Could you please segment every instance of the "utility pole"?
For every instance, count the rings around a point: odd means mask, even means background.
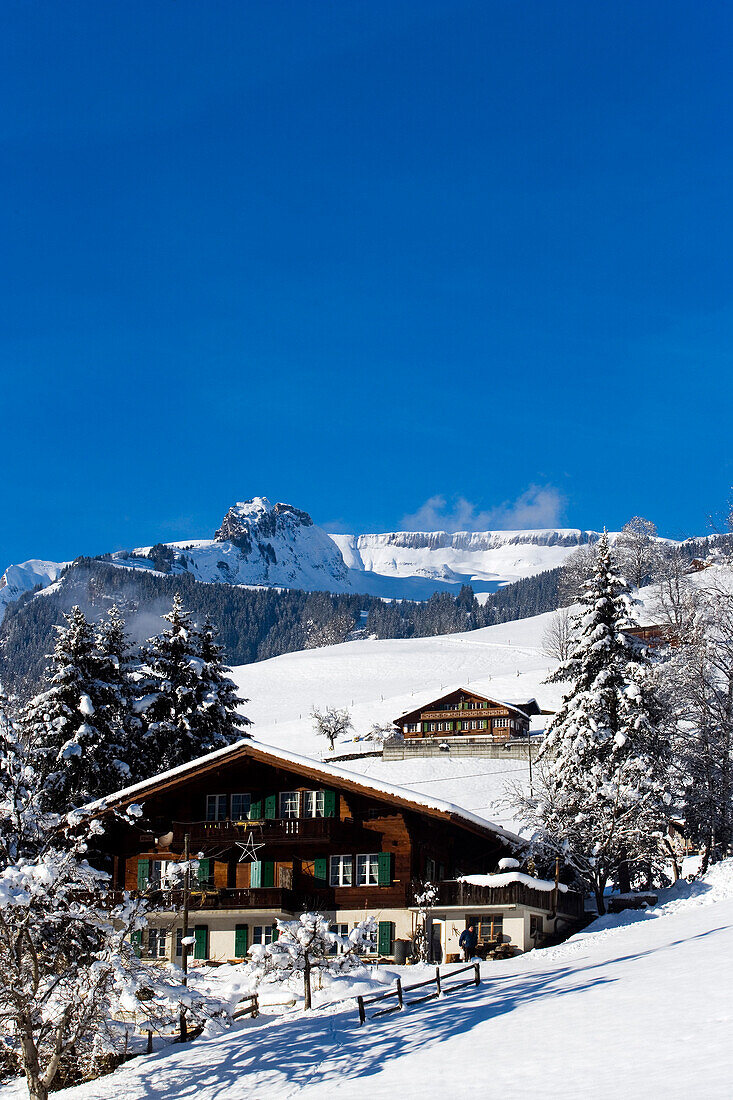
[[[188,952],[189,912],[190,877],[190,861],[189,857],[190,837],[187,832],[184,836],[184,856],[185,866],[183,892],[182,939],[182,968],[183,974],[182,985],[187,988],[188,974]],[[182,1042],[187,1040],[187,1026],[185,1008],[181,1008],[180,1017],[180,1037]]]
[[[528,760],[529,764],[529,779],[530,797],[533,797],[533,783],[532,760],[532,755],[531,734],[528,729],[527,734]]]

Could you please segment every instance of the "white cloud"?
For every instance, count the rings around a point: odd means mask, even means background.
[[[552,528],[559,526],[564,512],[565,500],[559,491],[551,485],[541,486],[532,484],[515,501],[506,501],[492,508],[480,510],[471,502],[459,496],[450,506],[443,495],[431,496],[414,514],[403,516],[400,525],[401,530],[444,531],[525,530],[529,529]]]

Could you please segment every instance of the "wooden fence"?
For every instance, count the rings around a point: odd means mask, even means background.
[[[441,976],[440,967],[436,967],[435,977],[404,987],[399,976],[396,980],[395,989],[384,993],[357,997],[360,1025],[364,1025],[367,1019],[366,1006],[394,998],[398,1001],[395,1005],[381,1009],[371,1014],[371,1019],[398,1011],[406,1007],[416,1005],[468,986],[478,986],[480,982],[480,965],[476,963],[455,970]],[[435,991],[415,998],[406,999],[405,994],[435,985]],[[473,972],[473,978],[456,983],[452,982],[453,977],[469,971]],[[452,984],[445,984],[448,980]]]
[[[247,995],[240,998],[240,1002],[248,1002],[245,1007],[239,1008],[232,1014],[232,1019],[235,1020],[248,1016],[254,1019],[259,1015],[259,1005],[257,992],[253,994]]]

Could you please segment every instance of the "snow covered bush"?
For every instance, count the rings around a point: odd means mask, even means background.
[[[253,986],[278,982],[303,984],[305,1009],[310,1010],[312,1001],[311,976],[313,971],[335,975],[364,966],[359,954],[369,945],[376,930],[376,921],[372,916],[362,920],[345,936],[332,932],[327,918],[319,913],[303,913],[297,921],[277,921],[278,937],[269,945],[254,945],[250,950],[249,975]]]
[[[418,910],[416,925],[413,938],[412,953],[415,960],[421,962],[428,962],[430,955],[430,943],[428,931],[428,920],[430,912],[438,898],[438,887],[428,881],[424,881],[418,887],[414,897],[414,902]]]
[[[365,740],[369,741],[377,745],[382,746],[387,742],[400,741],[404,740],[402,731],[390,723],[386,724],[374,723],[365,736]]]

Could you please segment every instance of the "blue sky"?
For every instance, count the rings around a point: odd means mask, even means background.
[[[617,526],[639,512],[672,537],[706,531],[709,514],[721,511],[733,480],[730,445],[733,219],[730,109],[733,8],[721,3],[477,2],[130,0],[34,4],[6,0],[0,81],[3,105],[0,184],[3,491],[0,566],[32,556],[54,558],[211,533],[231,501],[261,494],[302,506],[328,527],[384,531],[404,524]]]

